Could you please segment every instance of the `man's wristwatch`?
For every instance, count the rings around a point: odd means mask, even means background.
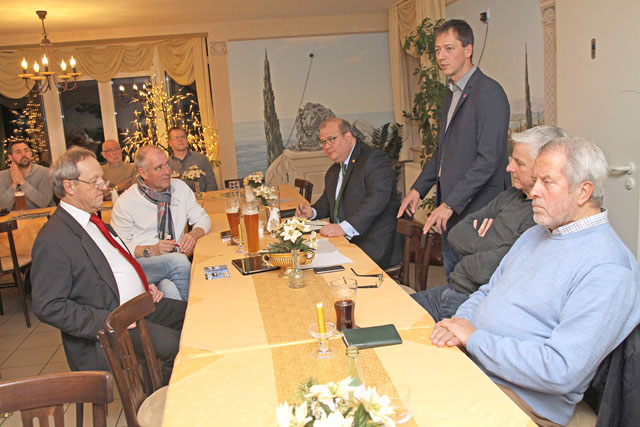
[[[443,202],[442,201],[441,206],[442,206],[446,208],[446,209],[453,210],[450,206]]]
[[[149,248],[148,247],[143,250],[143,255],[146,259],[147,258],[151,257],[151,253]]]

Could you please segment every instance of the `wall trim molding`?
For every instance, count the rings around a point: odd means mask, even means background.
[[[557,122],[557,56],[556,27],[555,0],[539,0],[541,15],[541,22],[543,29],[544,75],[544,102],[545,106],[544,119],[545,125],[555,126]]]

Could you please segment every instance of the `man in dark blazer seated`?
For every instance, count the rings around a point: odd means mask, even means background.
[[[156,304],[155,312],[146,317],[155,351],[162,363],[163,382],[168,383],[176,355],[186,308],[186,302],[165,298],[155,285],[147,283],[144,273],[126,251],[126,247],[109,226],[105,227],[95,214],[103,205],[103,192],[109,185],[103,178],[102,168],[91,151],[81,148],[72,148],[62,155],[53,166],[53,188],[61,202],[40,232],[33,246],[31,271],[33,310],[40,320],[60,329],[67,361],[71,370],[109,370],[106,358],[97,337],[98,331],[104,328],[105,319],[116,307],[148,290]],[[134,326],[130,331],[136,354],[144,355],[137,330]]]
[[[400,241],[396,239],[396,230],[397,224],[396,213],[400,204],[399,195],[396,188],[396,181],[389,157],[382,151],[357,141],[348,122],[337,117],[323,121],[320,125],[320,138],[324,151],[334,163],[326,172],[324,192],[317,202],[311,206],[304,204],[299,204],[295,215],[306,218],[330,218],[331,222],[320,230],[320,234],[327,237],[345,236],[358,246],[382,268],[398,263],[401,256]]]
[[[448,277],[460,257],[447,242],[447,231],[468,214],[485,206],[500,193],[511,186],[510,175],[506,172],[507,160],[507,135],[510,111],[508,100],[500,84],[485,75],[472,64],[473,44],[473,33],[469,25],[461,20],[449,20],[436,30],[435,52],[438,63],[443,72],[448,76],[450,89],[443,101],[438,147],[413,185],[410,192],[403,201],[398,214],[398,218],[409,208],[410,213],[414,213],[420,199],[425,197],[433,185],[437,184],[437,208],[431,212],[424,226],[424,233],[428,232],[432,226],[443,235],[443,256],[445,272]]]

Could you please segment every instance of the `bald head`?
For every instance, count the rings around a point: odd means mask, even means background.
[[[114,140],[110,139],[105,141],[102,145],[102,153],[103,157],[107,160],[108,165],[113,166],[119,165],[122,161],[122,153],[121,148],[118,142]]]

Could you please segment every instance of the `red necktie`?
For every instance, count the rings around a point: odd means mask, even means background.
[[[126,250],[116,241],[107,228],[104,222],[95,214],[91,214],[90,221],[95,224],[104,236],[109,242],[113,246],[125,257],[134,268],[139,276],[142,283],[146,291],[149,291],[149,289],[146,277],[141,267],[131,254]]]

